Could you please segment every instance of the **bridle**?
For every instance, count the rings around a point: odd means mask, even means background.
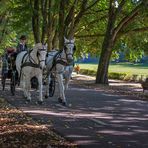
[[[71,55],[73,58],[74,53],[74,49],[75,47],[74,43],[68,42],[66,43],[64,43],[64,51],[66,56],[66,60],[68,60],[68,56]],[[73,51],[72,53],[67,53],[67,49],[68,49],[66,45],[68,45],[69,44],[73,44],[73,46],[74,44]]]
[[[39,65],[41,62],[45,62],[46,59],[42,60],[39,59],[40,52],[38,51],[46,51],[46,49],[42,48],[43,49],[38,49],[37,54],[37,56],[39,61]]]

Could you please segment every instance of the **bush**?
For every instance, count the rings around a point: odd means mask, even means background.
[[[123,80],[127,81],[131,81],[132,79],[132,74],[128,74],[128,72],[126,76],[125,76]]]
[[[124,73],[114,72],[110,72],[108,75],[109,79],[113,79],[122,80],[129,81],[140,82],[144,80],[145,78],[145,76],[143,75],[133,75],[129,73]],[[96,76],[96,71],[95,70],[81,69],[80,70],[80,74],[88,75],[92,76]]]
[[[80,73],[83,74],[87,75],[94,76],[96,75],[96,71],[94,70],[81,69],[80,68]]]
[[[122,73],[110,72],[108,76],[110,79],[114,79],[123,80],[124,78],[127,74],[126,73]]]

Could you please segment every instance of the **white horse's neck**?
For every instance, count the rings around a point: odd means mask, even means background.
[[[66,57],[66,53],[64,49],[63,49],[61,53],[61,58],[64,59],[68,59]]]
[[[38,63],[37,50],[38,49],[33,49],[30,54],[31,60],[32,58],[34,62]]]

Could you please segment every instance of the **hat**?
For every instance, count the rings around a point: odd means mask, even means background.
[[[26,36],[25,35],[21,35],[20,40],[26,40]]]

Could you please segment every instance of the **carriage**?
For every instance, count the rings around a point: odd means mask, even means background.
[[[2,68],[1,77],[2,89],[5,90],[6,79],[9,79],[10,81],[10,88],[12,95],[15,95],[15,87],[17,80],[17,74],[15,66],[15,59],[16,55],[15,50],[14,48],[7,48],[5,53],[2,57]]]

